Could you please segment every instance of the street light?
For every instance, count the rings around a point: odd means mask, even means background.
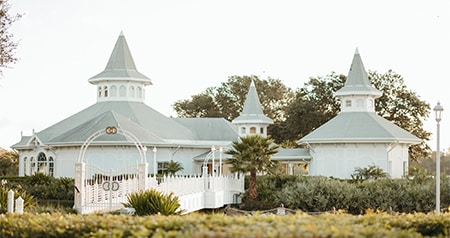
[[[442,114],[443,108],[440,104],[440,102],[438,102],[436,106],[433,109],[435,113],[435,117],[437,124],[437,130],[436,139],[437,143],[436,154],[436,215],[440,215],[440,122],[442,118]]]

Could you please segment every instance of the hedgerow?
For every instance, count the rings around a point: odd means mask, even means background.
[[[404,213],[422,212],[426,213],[435,210],[435,180],[431,178],[409,179],[383,179],[363,181],[341,180],[326,177],[290,176],[257,176],[257,183],[258,199],[255,201],[246,200],[244,195],[243,203],[239,208],[247,210],[264,210],[271,209],[278,206],[282,203],[287,207],[291,209],[312,212],[321,212],[330,211],[334,209],[343,210],[351,214],[359,214],[364,213],[367,209],[371,209]],[[441,177],[441,207],[445,209],[450,206],[450,178]]]
[[[264,215],[258,214],[251,216],[229,216],[222,214],[190,214],[183,216],[163,216],[159,215],[147,216],[131,216],[106,214],[102,215],[50,214],[36,214],[26,213],[22,215],[12,214],[6,214],[0,215],[0,237],[136,237],[288,237],[424,237],[448,237],[450,228],[450,213],[444,213],[439,216],[421,213],[390,215],[386,213],[369,212],[364,215],[336,214],[324,214],[316,216],[312,216],[305,213],[299,213],[292,215]]]

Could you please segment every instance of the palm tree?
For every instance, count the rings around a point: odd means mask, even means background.
[[[372,165],[365,168],[361,168],[359,167],[355,169],[354,174],[352,174],[352,177],[355,178],[359,178],[363,180],[375,180],[381,178],[385,178],[389,177],[389,174],[383,171],[383,169],[377,166],[373,165]]]
[[[184,169],[184,168],[180,162],[176,162],[176,161],[171,160],[165,164],[166,173],[168,173],[172,176],[174,176],[177,172],[185,170]]]
[[[227,161],[227,163],[233,166],[230,168],[231,172],[235,172],[250,173],[249,194],[249,199],[254,201],[257,197],[256,182],[256,176],[257,172],[267,172],[272,173],[276,166],[276,162],[271,160],[271,155],[277,153],[279,146],[274,144],[270,138],[266,138],[259,135],[251,135],[253,136],[240,137],[240,140],[232,142],[232,148],[225,153],[232,155],[233,159]]]

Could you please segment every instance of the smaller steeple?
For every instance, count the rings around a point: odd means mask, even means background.
[[[357,111],[374,112],[374,100],[382,95],[382,92],[377,89],[373,87],[368,78],[368,75],[363,65],[361,57],[359,53],[358,48],[356,48],[352,63],[345,83],[342,88],[335,92],[334,96],[338,97],[341,102],[341,112]]]
[[[348,95],[348,94],[365,95],[369,94],[378,97],[383,94],[378,90],[372,86],[368,78],[368,75],[364,67],[361,57],[359,53],[358,48],[356,48],[352,63],[349,72],[344,86],[335,93],[335,96]]]
[[[268,125],[273,124],[273,120],[269,118],[264,114],[253,79],[251,82],[243,108],[243,109],[239,116],[231,122],[239,127],[239,136],[251,135],[252,134],[259,134],[263,136],[267,136],[267,129]]]

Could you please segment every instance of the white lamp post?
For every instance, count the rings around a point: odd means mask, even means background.
[[[433,109],[435,113],[435,117],[437,124],[437,130],[436,139],[437,143],[436,154],[436,215],[440,215],[440,122],[442,118],[442,114],[443,108],[440,104],[440,102],[438,102],[436,106]]]
[[[153,173],[156,178],[157,172],[157,168],[156,155],[157,149],[155,145],[152,151],[153,151]]]

